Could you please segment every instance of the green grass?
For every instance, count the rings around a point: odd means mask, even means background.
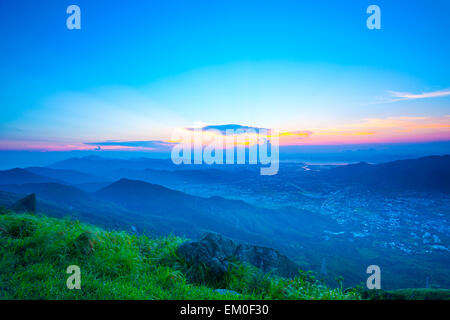
[[[358,299],[362,296],[356,290],[344,291],[341,287],[333,289],[326,287],[314,278],[310,273],[302,272],[294,279],[285,279],[261,273],[258,269],[237,263],[233,265],[223,278],[212,280],[207,268],[191,266],[178,256],[177,248],[185,239],[173,236],[155,239],[114,231],[105,231],[99,228],[68,219],[57,219],[39,215],[19,214],[2,210],[0,217],[0,299],[200,299]],[[78,265],[81,270],[81,290],[69,290],[65,284],[70,275],[65,272],[69,265]],[[222,294],[214,291],[218,288],[232,290],[239,294],[228,293]]]

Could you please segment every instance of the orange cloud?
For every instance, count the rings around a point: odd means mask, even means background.
[[[280,139],[281,145],[326,144],[337,144],[399,142],[417,142],[441,140],[450,140],[450,119],[448,116],[438,117],[405,117],[372,118],[364,119],[359,122],[331,128],[326,128],[314,129],[314,135],[308,136],[301,140],[291,139]]]

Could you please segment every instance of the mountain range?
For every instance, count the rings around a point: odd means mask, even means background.
[[[237,184],[252,191],[260,189],[269,194],[274,194],[301,178],[312,185],[318,181],[336,188],[344,188],[349,185],[360,185],[364,189],[372,189],[384,192],[410,191],[448,194],[450,190],[450,156],[440,156],[378,164],[358,163],[317,171],[302,171],[303,164],[286,167],[281,165],[279,174],[274,183],[265,185],[269,178],[260,176],[257,170],[246,167],[226,171],[215,168],[197,170],[195,165],[181,171],[167,160],[139,159],[130,161],[95,157],[73,158],[45,167],[29,167],[0,171],[0,205],[11,208],[18,199],[35,192],[37,199],[37,211],[59,217],[68,217],[112,229],[125,230],[155,237],[172,234],[190,238],[197,238],[207,231],[217,232],[236,240],[275,248],[290,256],[305,269],[319,269],[324,256],[332,256],[339,252],[338,264],[340,269],[327,275],[344,274],[350,283],[357,283],[365,277],[357,268],[370,262],[370,256],[378,255],[378,261],[389,263],[392,254],[375,247],[380,239],[338,237],[354,233],[352,218],[344,223],[338,218],[290,206],[288,202],[282,208],[271,208],[221,196],[194,195],[189,193],[189,187],[199,185],[206,190],[217,188],[234,188]],[[187,191],[182,192],[171,187],[184,186]],[[371,253],[368,258],[364,258],[363,249]],[[298,198],[309,197],[299,192]],[[294,189],[291,195],[296,196],[298,191]],[[395,279],[395,274],[385,276]],[[333,241],[329,240],[331,234]]]
[[[370,164],[362,162],[356,164],[352,164],[332,169],[328,171],[324,171],[323,174],[327,179],[343,183],[359,183],[367,187],[379,190],[400,191],[404,190],[437,192],[450,193],[450,155],[445,156],[433,156],[416,159],[406,160],[401,160],[379,164]]]

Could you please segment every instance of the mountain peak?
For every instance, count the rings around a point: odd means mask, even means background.
[[[114,182],[109,185],[98,191],[98,193],[105,193],[122,191],[126,191],[127,193],[131,192],[135,192],[139,193],[142,192],[146,193],[151,192],[180,193],[178,191],[172,190],[165,187],[159,185],[153,184],[138,180],[133,180],[125,178],[122,178]]]
[[[0,184],[19,184],[34,183],[55,182],[56,180],[43,176],[33,173],[21,168],[15,168],[7,170],[0,171]]]

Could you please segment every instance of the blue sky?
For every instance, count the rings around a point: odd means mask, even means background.
[[[0,149],[76,149],[96,141],[166,140],[175,127],[190,127],[195,124],[216,125],[231,123],[263,127],[277,127],[287,130],[309,130],[320,134],[312,135],[310,144],[442,140],[449,137],[450,69],[449,55],[450,1],[197,1],[193,0],[173,1],[37,1],[8,0],[0,2],[0,71]],[[81,30],[67,30],[66,25],[66,7],[75,3],[81,7]],[[381,30],[368,30],[366,9],[371,3],[381,7]]]

